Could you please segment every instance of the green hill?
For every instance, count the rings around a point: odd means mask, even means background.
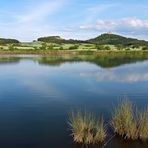
[[[67,40],[62,38],[59,36],[47,36],[49,37],[44,37],[38,38],[38,41],[49,43],[55,43],[59,44],[63,43],[68,44],[74,44],[81,43],[85,43],[85,41],[71,39]]]
[[[139,46],[148,46],[148,41],[140,40],[132,38],[129,38],[114,34],[106,33],[104,34],[103,34],[95,38],[84,41],[80,40],[69,39],[69,40],[64,39],[59,36],[51,36],[38,38],[38,41],[49,43],[55,43],[59,44],[63,43],[67,44],[71,44],[88,43],[104,45],[108,45],[106,44],[113,45],[117,45],[128,46],[132,45]]]
[[[148,45],[148,41],[140,40],[131,38],[127,38],[119,35],[106,33],[104,34],[103,34],[95,38],[88,40],[87,41],[87,42],[95,44],[106,45],[106,44],[115,45],[121,45],[126,46],[131,45],[146,46]]]
[[[19,43],[19,41],[15,39],[10,39],[0,38],[0,44],[12,44]]]

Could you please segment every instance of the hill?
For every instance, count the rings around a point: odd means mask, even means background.
[[[59,36],[49,36],[47,37],[43,37],[36,39],[39,41],[49,43],[55,43],[59,44],[63,43],[68,44],[74,44],[81,43],[85,43],[85,41],[71,39],[67,40],[62,38]]]
[[[19,41],[15,39],[10,39],[0,38],[0,44],[12,44],[19,43]]]
[[[127,38],[119,35],[106,33],[104,34],[103,34],[95,38],[87,40],[87,42],[95,44],[106,45],[106,44],[115,45],[121,45],[125,46],[134,45],[142,46],[146,46],[148,45],[148,41],[140,40],[131,38]]]

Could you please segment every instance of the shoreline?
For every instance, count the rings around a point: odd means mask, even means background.
[[[130,55],[135,54],[146,54],[145,56],[147,55],[148,57],[148,51],[135,50],[129,51],[115,51],[111,50],[107,51],[102,50],[104,51],[99,51],[81,50],[77,51],[79,50],[75,51],[77,50],[53,50],[51,51],[0,51],[0,55],[13,55],[17,54],[19,55],[24,54],[29,55],[27,54],[42,55],[99,55],[114,54],[126,54],[124,55],[129,54],[127,55],[132,54]]]

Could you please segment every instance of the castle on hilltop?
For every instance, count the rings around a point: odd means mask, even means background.
[[[111,32],[107,32],[107,34],[111,35],[113,33]]]

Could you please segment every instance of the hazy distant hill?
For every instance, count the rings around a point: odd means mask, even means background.
[[[143,46],[148,45],[148,41],[140,40],[131,38],[127,38],[119,35],[107,33],[103,34],[95,38],[88,40],[86,41],[90,43],[105,45],[104,44],[119,45],[126,45],[124,46],[131,45],[139,45]]]
[[[15,39],[10,39],[0,38],[0,44],[12,44],[19,43],[19,41]]]
[[[59,36],[47,36],[49,37],[44,37],[38,38],[38,41],[40,41],[48,43],[56,43],[60,44],[61,43],[74,44],[81,43],[85,43],[85,41],[71,39],[67,40],[62,38]]]

